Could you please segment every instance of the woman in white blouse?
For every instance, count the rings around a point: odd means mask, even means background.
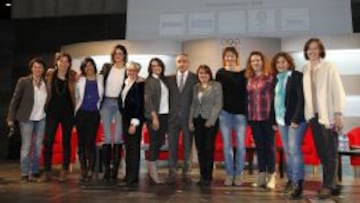
[[[46,84],[44,80],[45,64],[43,60],[39,58],[34,58],[29,62],[29,66],[31,73],[29,76],[23,77],[18,80],[10,105],[7,120],[9,126],[14,127],[15,120],[19,122],[20,127],[21,139],[22,144],[21,145],[20,161],[21,169],[21,181],[24,183],[30,181],[39,181],[39,162],[45,127],[45,119],[46,115],[45,110],[45,106],[47,98],[47,93]]]
[[[164,79],[165,66],[161,59],[157,58],[152,58],[149,63],[148,71],[149,75],[145,82],[144,92],[145,106],[145,114],[150,141],[149,150],[149,159],[148,166],[149,178],[151,182],[158,184],[162,182],[159,178],[158,174],[157,163],[158,158],[161,146],[163,145],[168,126],[169,100],[169,91]]]
[[[118,172],[120,164],[123,139],[122,115],[119,110],[118,101],[121,97],[120,93],[121,93],[125,78],[126,73],[125,66],[128,57],[128,53],[126,47],[118,43],[114,48],[111,54],[112,63],[105,63],[100,73],[104,79],[104,97],[102,101],[100,113],[104,132],[104,143],[102,148],[104,164],[104,174],[103,178],[106,182],[110,181],[117,181]],[[115,130],[113,127],[113,120],[114,124]]]

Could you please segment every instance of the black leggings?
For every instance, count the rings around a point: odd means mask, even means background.
[[[268,120],[264,120],[266,121],[251,121],[249,122],[252,130],[254,141],[255,141],[258,164],[259,172],[263,172],[274,173],[275,171],[275,133],[272,127],[272,123]]]
[[[63,155],[63,161],[62,166],[64,170],[68,170],[69,169],[71,150],[71,134],[73,126],[74,118],[72,115],[66,116],[61,116],[57,114],[48,114],[46,118],[46,127],[45,148],[44,157],[45,167],[45,171],[51,171],[52,167],[52,161],[53,147],[54,141],[59,124],[61,124],[62,130],[62,135]]]
[[[84,171],[94,171],[96,156],[96,135],[99,127],[100,119],[100,115],[98,111],[87,111],[79,110],[76,115],[75,119],[75,123],[78,133],[78,152],[81,170]]]
[[[201,179],[207,181],[212,181],[213,166],[214,158],[215,141],[216,135],[218,128],[218,121],[216,122],[214,126],[208,127],[205,126],[206,120],[200,117],[193,119],[193,121],[195,129],[195,142],[198,154],[198,158],[200,167],[200,171]]]

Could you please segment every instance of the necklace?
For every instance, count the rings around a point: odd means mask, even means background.
[[[55,88],[56,92],[59,96],[63,96],[65,94],[66,88],[67,87],[66,80],[65,81],[63,86],[61,90],[59,90],[59,84],[60,86],[59,80],[56,76],[55,81]]]
[[[201,92],[205,92],[208,88],[210,85],[208,84],[203,85],[205,84],[201,84],[200,86],[200,90]]]

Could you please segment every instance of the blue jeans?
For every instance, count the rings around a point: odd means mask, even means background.
[[[123,139],[122,135],[123,131],[122,124],[122,118],[118,105],[118,100],[114,98],[107,98],[105,97],[103,102],[102,107],[100,112],[103,126],[104,134],[104,144],[113,144],[111,143],[117,144],[121,144],[123,143]],[[114,137],[113,139],[112,132],[112,122],[114,118],[115,120],[115,130]]]
[[[246,153],[245,142],[246,129],[247,123],[245,115],[239,114],[232,114],[222,110],[219,117],[220,123],[220,128],[222,136],[223,144],[223,151],[225,160],[225,164],[226,174],[230,176],[234,176],[239,175],[242,173],[245,163],[245,157]],[[236,130],[235,131],[236,144],[236,148],[235,161],[234,158],[234,152],[232,144],[232,129]]]
[[[41,153],[41,149],[43,141],[44,134],[45,128],[45,119],[43,119],[39,121],[34,121],[20,122],[21,144],[20,160],[21,174],[23,176],[28,176],[32,174],[39,174],[39,160]]]
[[[286,171],[288,179],[295,183],[299,181],[304,179],[304,167],[303,154],[301,148],[304,135],[306,128],[306,122],[300,123],[298,128],[293,128],[287,125],[283,126],[279,125],[279,129],[280,133],[285,154],[286,162]]]

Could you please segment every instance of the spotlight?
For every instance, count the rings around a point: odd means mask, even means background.
[[[7,7],[11,7],[12,5],[12,4],[8,2],[9,3],[5,3],[6,8]]]

